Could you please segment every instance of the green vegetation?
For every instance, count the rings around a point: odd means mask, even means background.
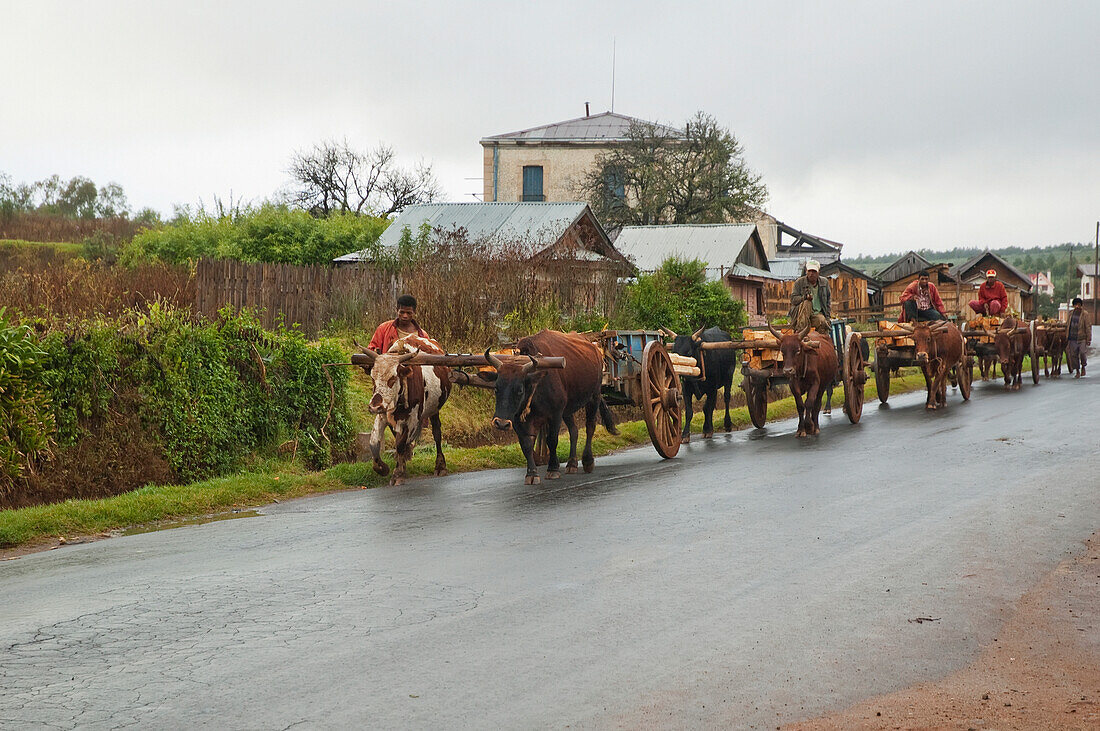
[[[157,485],[102,500],[72,500],[60,503],[0,512],[0,547],[10,547],[60,536],[92,535],[137,524],[205,515],[237,507],[260,506],[279,500],[352,487],[377,487],[386,481],[374,474],[369,463],[357,462],[336,465],[321,472],[308,473],[284,463],[266,469],[184,485]],[[526,464],[515,441],[507,444],[447,449],[448,466],[452,472],[522,466]],[[600,427],[595,438],[594,451],[599,456],[623,447],[649,443],[648,433],[642,421],[619,424],[619,436],[611,436]],[[424,444],[417,448],[410,466],[410,476],[431,475],[434,469],[434,445]],[[924,388],[923,376],[911,370],[891,381],[891,394]],[[795,414],[793,399],[788,397],[768,404],[768,420],[787,419]],[[746,428],[751,423],[744,407],[730,411],[736,429]],[[833,417],[843,429],[846,419],[837,406]],[[874,386],[870,381],[864,389],[867,399],[875,398]],[[564,439],[558,446],[563,460],[567,454],[568,444]],[[697,431],[702,428],[702,414],[697,414],[693,425]],[[842,400],[842,388],[834,396]]]
[[[53,416],[48,407],[48,400],[41,381],[45,353],[30,327],[12,324],[8,321],[4,307],[0,309],[0,416],[0,486],[15,479],[49,448],[53,425]]]
[[[165,226],[140,232],[123,250],[121,259],[125,264],[154,258],[171,263],[181,263],[206,257],[254,262],[304,264],[329,264],[333,258],[353,251],[378,249],[377,240],[388,224],[385,219],[347,213],[335,213],[326,218],[315,218],[306,212],[272,204],[214,216],[203,211],[192,214],[185,211]]]
[[[43,249],[50,249],[57,253],[75,256],[83,255],[84,249],[82,243],[64,242],[43,242],[14,239],[0,239],[0,250],[5,250],[12,252],[20,250],[33,251]]]
[[[701,327],[719,327],[728,332],[736,331],[746,323],[743,302],[732,298],[728,289],[720,282],[706,280],[706,262],[671,257],[663,262],[661,268],[650,274],[641,274],[635,282],[626,288],[623,318],[629,327],[648,329],[667,327],[679,332],[691,332]]]
[[[4,420],[23,446],[4,458],[3,471],[11,476],[0,484],[0,504],[24,504],[57,494],[61,482],[70,495],[107,489],[120,493],[150,481],[189,481],[224,474],[239,468],[248,456],[284,449],[312,468],[326,467],[349,450],[353,430],[346,402],[348,369],[322,369],[322,363],[346,361],[346,352],[335,342],[308,343],[301,333],[283,328],[266,332],[249,313],[222,312],[215,322],[197,322],[187,312],[153,304],[146,313],[132,312],[114,320],[93,320],[53,329],[37,322],[45,332],[39,339],[28,327],[13,327],[0,319],[0,363],[20,364],[11,398],[20,399],[19,421]],[[41,444],[55,443],[52,458],[46,459]]]

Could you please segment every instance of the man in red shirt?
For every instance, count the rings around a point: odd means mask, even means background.
[[[381,323],[374,333],[368,347],[379,353],[386,353],[395,341],[409,334],[416,334],[421,337],[428,338],[428,334],[423,330],[415,319],[417,302],[413,296],[406,294],[398,297],[397,302],[396,316],[394,320]]]
[[[899,299],[903,307],[899,321],[904,322],[932,321],[945,320],[945,308],[936,286],[930,280],[930,273],[926,271],[921,271],[916,280],[906,287]]]
[[[997,280],[997,274],[993,268],[986,271],[986,281],[978,288],[978,299],[970,302],[969,305],[976,314],[991,316],[1003,315],[1007,311],[1008,299],[1004,285]]]

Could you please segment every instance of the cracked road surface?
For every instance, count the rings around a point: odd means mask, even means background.
[[[977,383],[970,404],[951,391],[947,411],[925,414],[922,394],[894,398],[887,409],[868,403],[862,424],[851,426],[837,410],[815,440],[795,440],[792,421],[694,442],[675,460],[661,462],[648,446],[597,460],[595,473],[525,488],[521,470],[511,469],[415,481],[401,488],[351,491],[270,506],[261,515],[74,546],[0,563],[0,728],[215,727],[221,728],[398,727],[772,727],[941,676],[966,665],[994,635],[1017,599],[1099,527],[1100,495],[1095,435],[1100,432],[1100,377],[1067,378],[1005,394],[999,382]]]

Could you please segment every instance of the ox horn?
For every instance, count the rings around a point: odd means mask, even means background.
[[[530,362],[524,365],[521,371],[521,375],[525,375],[529,373],[534,370],[538,366],[538,362],[534,356],[528,355]]]
[[[801,332],[799,332],[797,336],[799,340],[804,340],[808,335],[811,329],[811,325],[807,325]]]
[[[945,321],[937,321],[931,325],[930,328],[932,332],[940,332],[946,330],[948,323]]]
[[[503,363],[500,358],[491,353],[489,348],[487,348],[484,354],[489,365],[499,370],[503,365]]]
[[[911,334],[914,332],[914,326],[909,325],[905,323],[898,323],[898,328],[906,333]]]
[[[657,331],[661,333],[665,336],[674,339],[678,337],[676,333],[670,329],[663,327],[659,327]]]
[[[377,356],[377,355],[374,351],[368,348],[365,348],[358,343],[358,341],[353,338],[353,342],[356,347],[360,350],[363,355],[367,356],[367,358],[372,364]]]
[[[419,348],[415,350],[405,354],[399,355],[396,362],[400,364],[404,363],[414,358],[421,353]]]
[[[783,338],[783,334],[771,324],[768,322],[768,328],[771,333],[776,339],[780,340]]]
[[[692,334],[692,340],[695,342],[701,342],[701,336],[704,331],[705,327],[701,327],[696,331]]]

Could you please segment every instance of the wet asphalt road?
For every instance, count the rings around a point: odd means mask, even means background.
[[[991,641],[1016,599],[1100,526],[1100,459],[1100,371],[1082,382],[1067,378],[1008,394],[997,383],[977,384],[970,404],[951,391],[946,412],[925,414],[922,394],[895,398],[888,409],[868,403],[862,424],[852,427],[838,410],[816,440],[795,440],[791,421],[693,443],[676,460],[661,462],[649,446],[597,460],[596,473],[525,488],[520,469],[415,481],[404,488],[346,492],[273,506],[252,517],[79,545],[0,563],[0,727],[107,727],[328,728],[771,727],[950,672],[968,663],[982,644]]]

